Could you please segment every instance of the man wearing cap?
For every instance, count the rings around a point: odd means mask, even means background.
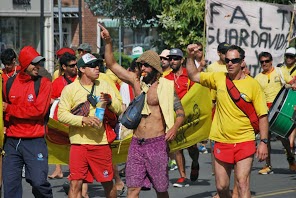
[[[52,88],[53,90],[51,96],[51,103],[53,103],[52,107],[56,106],[56,107],[54,112],[53,119],[58,120],[57,117],[57,111],[58,109],[56,105],[57,105],[58,102],[62,91],[66,85],[70,84],[76,79],[77,75],[77,66],[76,56],[67,52],[66,52],[60,57],[59,58],[59,62],[61,66],[63,73],[64,74],[60,76],[52,82]],[[48,178],[52,179],[56,178],[61,179],[59,178],[63,178],[63,174],[61,165],[57,164],[55,169],[53,173],[50,175],[48,175]]]
[[[132,50],[131,58],[133,59],[137,58],[136,59],[138,58],[143,54],[144,50],[142,47],[138,46],[136,48],[135,46]]]
[[[296,60],[296,49],[294,47],[290,47],[286,50],[285,55],[285,62],[284,66],[282,66],[283,69],[288,71],[288,72],[295,80],[296,76],[296,64],[295,66]],[[290,143],[290,147],[292,151],[292,152],[296,153],[296,150],[294,142],[295,140],[296,134],[296,130],[295,128],[291,134],[290,133],[289,139]]]
[[[87,53],[91,53],[92,49],[92,47],[87,43],[84,43],[80,44],[80,45],[77,49],[79,57],[81,57],[85,54]]]
[[[261,52],[258,56],[262,68],[262,72],[256,75],[255,79],[259,82],[265,95],[268,108],[270,108],[276,97],[278,93],[285,84],[292,84],[296,82],[293,79],[289,74],[287,70],[283,69],[283,67],[274,67],[272,64],[273,59],[271,54],[268,52]],[[280,140],[286,151],[287,155],[287,160],[289,164],[289,169],[296,172],[296,165],[294,155],[291,151],[289,141],[288,139],[279,137]],[[266,165],[262,169],[257,172],[263,175],[269,174],[273,174],[273,170],[272,170],[270,154],[271,148],[270,141],[271,133],[270,131],[269,136],[267,143],[269,152],[268,156],[266,160]]]
[[[47,131],[47,127],[44,120],[50,104],[50,97],[52,89],[50,81],[46,78],[41,78],[37,95],[35,88],[35,81],[39,78],[38,74],[39,68],[45,59],[31,46],[26,46],[20,50],[19,59],[21,70],[16,76],[7,97],[6,94],[6,87],[4,87],[4,94],[7,101],[3,103],[3,111],[9,115],[8,124],[6,131],[6,140],[4,146],[5,155],[3,161],[3,173],[4,197],[22,197],[22,168],[25,163],[25,177],[32,187],[32,192],[35,197],[53,197],[50,184],[47,180],[48,168],[48,152],[46,142],[44,138]]]
[[[165,78],[166,78],[174,82],[174,86],[177,94],[181,100],[184,96],[194,84],[193,82],[189,80],[187,73],[186,68],[182,67],[183,61],[183,53],[180,49],[176,48],[170,50],[170,52],[168,56],[170,62],[170,66],[172,70]],[[187,178],[186,179],[185,163],[183,151],[183,149],[176,152],[176,160],[178,167],[179,172],[181,177],[172,185],[175,187],[185,187],[189,186],[189,182]],[[196,144],[192,146],[187,148],[190,156],[192,158],[191,171],[190,177],[191,181],[195,181],[198,179],[199,171],[199,165],[198,160],[199,156],[199,152]]]
[[[60,57],[65,53],[67,52],[68,53],[75,56],[76,55],[74,50],[70,48],[66,47],[64,47],[62,48],[57,51],[56,52],[57,61],[59,62]],[[52,77],[52,81],[53,81],[60,76],[63,75],[63,68],[59,65],[61,64],[56,64],[54,73]]]
[[[59,121],[69,125],[69,137],[71,145],[69,162],[70,172],[69,178],[70,182],[69,197],[81,197],[83,181],[84,182],[92,183],[94,178],[101,183],[104,189],[106,197],[117,197],[116,189],[113,183],[112,153],[111,148],[107,140],[107,135],[106,130],[100,119],[95,116],[96,107],[105,108],[105,115],[107,111],[111,111],[118,115],[121,113],[121,101],[117,98],[113,89],[106,81],[98,79],[100,73],[98,64],[96,63],[97,58],[88,52],[80,58],[77,63],[78,73],[78,79],[63,89],[60,99],[58,114]],[[75,108],[83,113],[80,114],[71,111]],[[81,108],[76,108],[82,105]]]
[[[106,28],[99,24],[102,31],[101,36],[105,41],[105,58],[107,67],[111,69],[120,79],[132,86],[135,92],[135,96],[138,96],[143,90],[146,94],[146,99],[142,112],[142,118],[138,126],[134,131],[133,137],[129,149],[126,170],[126,183],[128,187],[128,197],[139,197],[141,188],[147,180],[151,182],[156,191],[158,197],[169,197],[168,192],[169,181],[167,168],[168,158],[167,141],[173,140],[176,136],[177,131],[184,119],[185,114],[181,103],[179,99],[175,94],[173,82],[161,77],[162,73],[162,69],[160,65],[160,59],[158,54],[151,50],[146,51],[136,60],[139,66],[143,77],[139,81],[139,76],[135,73],[126,70],[115,61],[112,50],[112,41],[109,33]],[[176,120],[174,120],[174,112],[176,112]]]
[[[172,70],[170,66],[170,64],[168,56],[170,52],[170,50],[166,49],[164,49],[159,56],[161,61],[161,65],[163,73],[163,77],[164,77],[169,74]]]

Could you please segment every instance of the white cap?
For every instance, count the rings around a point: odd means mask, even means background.
[[[141,56],[143,54],[144,50],[142,47],[138,46],[139,47],[134,47],[132,50],[132,56],[131,54],[132,58],[137,58]]]
[[[285,55],[291,55],[295,56],[296,54],[296,49],[293,47],[291,47],[287,49],[285,53]]]

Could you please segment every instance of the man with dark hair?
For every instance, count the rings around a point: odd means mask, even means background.
[[[141,70],[141,79],[136,73],[128,71],[121,66],[115,61],[112,49],[112,40],[107,29],[99,24],[100,28],[102,29],[101,36],[105,41],[105,58],[107,67],[111,69],[121,80],[132,86],[136,96],[140,95],[143,90],[146,94],[145,104],[141,113],[142,117],[138,126],[134,131],[133,137],[130,145],[126,167],[126,183],[128,187],[128,197],[139,197],[140,191],[147,180],[151,182],[156,191],[158,197],[169,197],[168,192],[169,181],[167,168],[168,158],[167,141],[173,140],[176,136],[177,131],[184,119],[184,111],[181,103],[177,95],[175,94],[173,82],[161,77],[162,73],[162,69],[160,65],[160,59],[157,53],[151,50],[146,51],[136,60]],[[176,112],[176,120],[174,120],[174,112]]]
[[[6,84],[6,81],[11,77],[15,76],[21,69],[21,66],[16,65],[17,60],[17,56],[14,50],[10,48],[6,49],[1,53],[1,61],[4,66],[4,69],[2,69],[3,73],[2,74],[3,84],[3,88]]]
[[[52,82],[52,86],[53,90],[51,96],[51,102],[55,107],[58,102],[62,91],[66,85],[70,84],[76,79],[77,75],[77,66],[76,56],[67,52],[60,56],[59,61],[61,69],[62,72],[63,70],[63,75],[60,76]],[[57,164],[55,169],[53,173],[47,176],[51,179],[58,178],[63,178],[63,174],[61,165]],[[58,120],[57,118],[57,114],[58,108],[56,108],[54,112],[53,119]]]
[[[285,84],[291,84],[291,85],[295,82],[288,72],[287,70],[283,69],[283,67],[278,68],[272,65],[272,59],[273,61],[272,55],[268,52],[261,52],[258,57],[262,68],[262,72],[256,75],[255,79],[259,82],[263,90],[265,95],[268,108],[270,108],[276,97],[278,93]],[[287,160],[289,164],[289,169],[296,172],[296,165],[294,155],[291,150],[289,140],[285,138],[278,136],[284,147],[286,151],[287,156]],[[272,135],[270,131],[268,136],[269,140],[267,143],[269,153],[266,161],[266,165],[257,173],[265,175],[268,174],[273,174],[271,163],[270,154],[271,150],[270,139]]]
[[[92,183],[94,178],[99,182],[101,182],[105,192],[105,196],[112,198],[117,196],[115,187],[113,184],[113,176],[112,153],[110,145],[108,141],[108,135],[106,126],[103,121],[95,116],[96,107],[104,108],[105,112],[110,111],[118,115],[121,113],[121,102],[116,96],[114,89],[106,81],[98,79],[100,74],[99,67],[96,63],[97,59],[92,54],[88,53],[80,58],[77,63],[78,73],[79,78],[69,85],[64,88],[61,95],[59,106],[58,117],[59,121],[69,125],[69,137],[71,145],[70,150],[70,156],[69,160],[70,174],[69,178],[70,182],[69,197],[82,197],[82,188],[83,182]],[[79,110],[73,111],[74,108]],[[79,111],[82,113],[74,113]]]
[[[3,111],[9,115],[8,124],[6,131],[6,140],[4,146],[5,155],[3,161],[3,173],[4,197],[22,197],[22,189],[21,185],[22,179],[22,168],[25,163],[25,175],[26,181],[30,183],[32,187],[32,192],[35,197],[53,197],[50,184],[47,180],[48,168],[48,152],[46,142],[44,137],[47,132],[47,127],[45,123],[45,119],[50,103],[50,97],[52,88],[51,83],[48,79],[43,77],[39,80],[38,72],[40,67],[45,59],[31,46],[26,46],[20,51],[19,60],[21,67],[21,71],[17,74],[9,91],[8,96],[6,96],[6,87],[4,87],[4,94],[7,101],[3,103]],[[35,81],[39,81],[40,85],[38,90],[35,89]]]
[[[194,82],[190,81],[188,77],[186,69],[182,66],[183,61],[184,61],[183,57],[183,53],[180,49],[176,48],[172,48],[168,56],[170,64],[170,66],[172,70],[165,78],[169,79],[170,80],[175,83],[174,84],[175,90],[179,98],[182,99],[192,86],[193,86]],[[175,187],[185,187],[189,186],[189,182],[186,176],[185,165],[185,160],[183,152],[183,149],[180,150],[175,152],[175,156],[178,168],[180,174],[180,178],[172,185]],[[194,145],[187,148],[189,154],[192,160],[191,167],[191,172],[190,177],[191,181],[195,181],[198,179],[199,173],[199,165],[198,160],[199,156],[199,152],[197,148],[197,144]]]
[[[225,198],[231,198],[231,194],[229,189],[231,170],[234,166],[235,177],[235,181],[237,185],[239,197],[251,197],[250,186],[250,174],[255,152],[260,162],[266,159],[268,152],[266,141],[268,141],[268,129],[267,108],[265,104],[265,96],[258,82],[250,76],[244,74],[242,65],[245,55],[244,50],[237,46],[230,46],[226,53],[225,61],[228,73],[224,72],[202,72],[195,67],[194,63],[194,59],[197,49],[197,44],[190,44],[187,48],[188,52],[187,67],[188,74],[191,80],[209,88],[217,90],[217,106],[212,125],[209,139],[216,141],[214,147],[216,187],[219,196]],[[261,140],[256,151],[255,134],[249,118],[236,104],[231,98],[227,89],[226,82],[228,78],[238,90],[239,92],[244,93],[244,99],[251,103],[254,107],[256,114],[259,118],[259,124]]]

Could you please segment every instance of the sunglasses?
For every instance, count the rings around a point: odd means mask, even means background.
[[[67,64],[68,67],[73,68],[78,64],[76,63],[68,65]]]
[[[296,57],[292,55],[285,55],[286,58],[293,59]]]
[[[203,48],[196,49],[199,51],[202,52],[203,50]]]
[[[86,66],[84,67],[94,68],[99,67],[99,66],[95,61],[94,63],[84,65]]]
[[[147,67],[152,67],[147,63],[143,63],[139,62],[138,65],[140,67],[144,65],[144,67],[149,68]]]
[[[171,56],[170,55],[169,60],[181,60],[183,58],[179,56]]]
[[[168,60],[168,58],[162,57],[159,58],[162,60]]]
[[[240,63],[242,59],[241,58],[237,58],[231,59],[225,58],[225,62],[228,64],[230,62],[232,62],[234,64]]]
[[[265,63],[270,63],[272,61],[270,60],[263,60],[259,62],[262,64]]]

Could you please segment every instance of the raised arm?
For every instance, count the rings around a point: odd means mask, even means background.
[[[124,68],[117,63],[114,57],[112,49],[112,40],[108,31],[105,27],[100,24],[97,25],[102,29],[101,33],[101,37],[105,42],[105,56],[106,66],[121,80],[129,84],[133,85],[137,77],[135,73],[129,71]]]
[[[202,69],[202,67],[196,68],[194,61],[195,54],[197,53],[198,46],[195,44],[189,44],[187,48],[188,56],[186,64],[186,67],[188,75],[191,81],[198,82],[200,81],[200,73]]]

